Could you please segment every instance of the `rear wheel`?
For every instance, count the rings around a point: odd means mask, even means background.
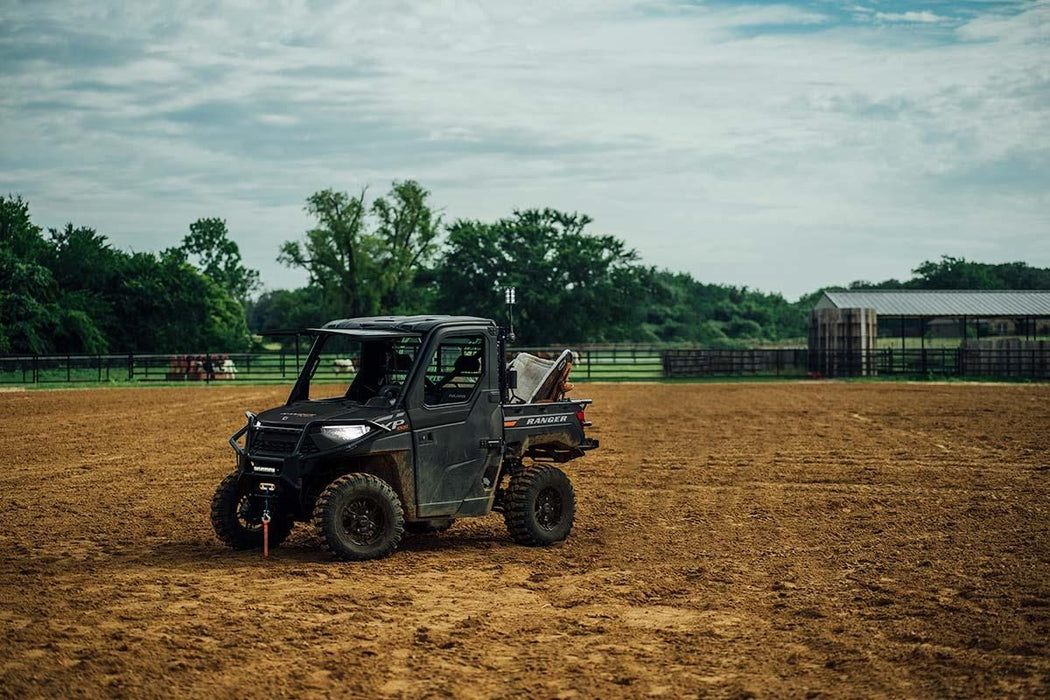
[[[403,510],[398,496],[386,482],[370,474],[355,473],[339,477],[326,487],[318,498],[314,511],[314,525],[324,545],[338,557],[345,560],[364,560],[385,557],[392,553],[399,543],[404,529]]]
[[[558,468],[547,465],[532,465],[512,478],[505,498],[504,519],[511,537],[520,544],[535,546],[547,545],[563,540],[568,536],[573,524],[575,511],[575,495],[568,477]]]
[[[213,497],[211,505],[211,521],[216,534],[223,543],[236,550],[263,548],[263,532],[262,517],[264,506],[263,501],[252,496],[242,483],[238,473],[227,475],[220,484]],[[290,534],[294,526],[294,518],[275,513],[269,527],[269,547],[276,547]]]

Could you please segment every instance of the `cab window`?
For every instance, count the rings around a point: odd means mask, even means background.
[[[484,356],[485,340],[483,334],[466,334],[461,336],[453,336],[443,339],[430,358],[425,373],[424,404],[432,406],[466,402],[471,398],[484,372]]]
[[[412,337],[362,341],[340,334],[321,336],[316,363],[311,370],[310,399],[343,398],[364,404],[388,387],[400,391],[419,349],[420,342],[418,338]]]

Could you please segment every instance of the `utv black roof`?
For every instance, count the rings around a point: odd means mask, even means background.
[[[466,316],[434,315],[419,315],[415,316],[395,316],[369,317],[335,320],[328,322],[320,329],[310,329],[320,331],[337,331],[342,330],[402,332],[408,334],[422,334],[430,331],[439,326],[475,324],[496,325],[492,320],[478,317]]]

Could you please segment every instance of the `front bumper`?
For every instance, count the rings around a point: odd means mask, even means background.
[[[238,469],[244,474],[272,481],[276,480],[296,489],[301,488],[301,474],[309,470],[311,462],[357,449],[362,442],[376,435],[390,432],[391,428],[375,422],[358,420],[312,421],[301,428],[269,425],[250,420],[247,424],[230,437],[229,442],[236,454]],[[319,448],[312,438],[321,426],[356,425],[366,424],[373,430],[359,438],[324,449]],[[244,446],[238,443],[244,437]]]
[[[244,475],[254,477],[257,482],[276,482],[286,488],[298,489],[301,485],[301,464],[303,455],[298,451],[302,436],[297,434],[295,445],[291,454],[280,454],[252,450],[251,440],[248,436],[252,424],[247,424],[229,438],[229,443],[235,452],[238,470]],[[238,443],[242,437],[245,441],[244,446]]]

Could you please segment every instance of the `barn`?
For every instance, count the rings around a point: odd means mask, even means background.
[[[1009,374],[1016,370],[1011,365],[1014,359],[1026,365],[1017,371],[1031,371],[1032,358],[1046,350],[1046,336],[1050,335],[1050,290],[1016,291],[952,290],[857,290],[825,291],[814,305],[810,319],[809,348],[814,371],[833,376],[845,374],[874,374],[879,366],[884,371],[935,367],[954,371],[993,366]]]

